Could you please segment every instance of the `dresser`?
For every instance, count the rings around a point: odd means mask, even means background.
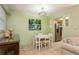
[[[0,55],[19,55],[19,40],[15,39],[2,39],[0,42]]]

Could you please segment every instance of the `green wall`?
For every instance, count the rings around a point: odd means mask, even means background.
[[[53,36],[54,36],[54,19],[61,16],[68,16],[69,18],[69,26],[66,27],[65,25],[63,28],[63,39],[68,38],[66,37],[71,37],[79,34],[79,5],[75,5],[77,6],[69,7],[69,8],[58,11],[54,12],[56,13],[51,14],[52,18],[50,21],[52,22],[52,26],[53,26],[51,29],[50,27],[50,32],[53,32]]]
[[[40,17],[36,14],[32,13],[26,11],[26,12],[12,11],[11,16],[7,16],[7,29],[11,27],[14,29],[14,33],[18,33],[20,36],[20,43],[23,47],[23,45],[27,45],[31,43],[34,38],[34,37],[37,33],[42,32],[46,34],[50,32],[52,32],[53,34],[53,38],[54,40],[54,19],[61,16],[69,16],[70,17],[69,22],[69,26],[68,27],[64,26],[63,29],[63,39],[69,37],[79,34],[79,6],[73,6],[75,7],[70,7],[66,9],[66,8],[62,10],[58,11],[55,12],[50,14],[49,17]],[[42,30],[40,31],[29,31],[28,28],[28,22],[29,18],[41,19],[42,23]]]
[[[36,14],[33,13],[33,14],[29,12],[30,13],[26,12],[23,12],[15,11],[11,13],[11,16],[7,16],[7,29],[11,27],[14,29],[13,33],[18,33],[20,36],[20,42],[21,46],[24,46],[30,44],[34,38],[35,35],[40,32],[44,33],[48,33],[48,25],[49,21],[48,21],[47,17],[40,17]],[[42,24],[42,30],[36,31],[38,30],[31,31],[30,32],[28,27],[29,25],[28,21],[29,23],[29,18],[37,19],[41,19],[41,24],[42,22],[41,26]]]

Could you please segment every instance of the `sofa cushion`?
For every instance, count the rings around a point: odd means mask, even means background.
[[[63,43],[62,46],[63,49],[73,53],[76,54],[78,54],[79,56],[79,46],[71,45],[72,44]]]

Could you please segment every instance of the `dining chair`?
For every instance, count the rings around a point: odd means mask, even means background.
[[[49,38],[50,45],[49,46],[53,45],[52,44],[53,35],[54,34],[50,33],[48,34]]]
[[[42,44],[43,44],[46,49],[47,47],[50,48],[52,44],[50,43],[52,43],[52,39],[53,37],[52,33],[47,34],[49,35],[45,35],[45,37]]]
[[[35,37],[33,41],[33,45],[35,48],[40,50],[42,47],[42,42],[39,37],[38,39],[39,36],[40,38],[41,33],[36,35],[35,36]]]

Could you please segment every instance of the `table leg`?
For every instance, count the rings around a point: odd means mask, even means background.
[[[45,49],[46,47],[46,37],[45,39]]]
[[[39,39],[39,52],[40,50],[40,37]]]

